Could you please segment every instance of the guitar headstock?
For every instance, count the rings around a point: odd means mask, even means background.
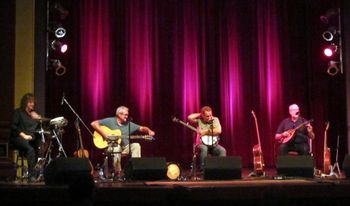
[[[324,130],[328,130],[329,128],[330,122],[328,120],[326,123],[326,129]]]
[[[179,122],[180,120],[174,116],[172,118],[173,123],[174,122]]]

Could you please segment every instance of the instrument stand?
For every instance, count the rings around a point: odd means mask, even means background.
[[[248,177],[266,177],[266,172],[265,171],[261,174],[257,174],[256,171],[252,171],[254,172],[249,173]]]
[[[60,140],[60,139],[57,134],[54,128],[52,131],[54,135],[53,136],[54,140],[55,138],[59,146],[59,152],[57,156],[57,158],[61,157],[62,153],[66,159],[67,157],[67,156],[63,148],[63,146]]]
[[[192,158],[191,169],[189,177],[192,180],[200,180],[200,177],[197,177],[197,164],[196,166],[197,158],[196,152],[195,150],[196,146],[194,143],[193,148],[193,154]]]
[[[337,173],[333,173],[337,175],[336,176],[336,177],[340,177],[341,173],[338,161],[338,154],[339,148],[338,150],[339,146],[339,134],[337,137],[337,144],[336,153],[336,157],[335,162],[333,166],[331,166],[331,171],[334,172],[335,169]]]
[[[40,129],[38,133],[40,134],[41,138],[41,146],[39,146],[39,153],[38,151],[39,156],[37,160],[36,164],[34,168],[35,168],[36,174],[37,176],[36,181],[43,181],[44,179],[43,175],[45,166],[48,164],[46,162],[48,151],[45,153],[45,151],[43,156],[42,152],[42,148],[41,148],[45,142],[45,135],[44,137],[45,132],[43,128],[43,122],[44,121],[40,120]],[[51,141],[50,144],[49,146],[51,146]]]

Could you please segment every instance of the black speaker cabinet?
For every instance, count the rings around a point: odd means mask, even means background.
[[[207,180],[223,180],[236,179],[240,179],[241,177],[241,157],[237,156],[230,156],[226,157],[209,157],[205,158],[204,167],[204,179]]]
[[[346,178],[350,178],[350,155],[345,155],[343,163],[343,169],[345,173],[346,177]]]
[[[126,179],[131,180],[157,180],[166,179],[166,173],[167,169],[166,160],[164,157],[143,157],[141,158],[131,158],[129,161],[125,171],[125,175]]]
[[[314,162],[313,157],[308,155],[293,156],[289,156],[285,155],[287,156],[279,156],[277,160],[277,171],[278,175],[284,176],[297,177],[307,177],[312,178],[314,175]]]
[[[50,185],[69,184],[74,183],[77,181],[81,181],[83,177],[84,178],[91,178],[91,171],[92,169],[89,160],[85,158],[58,158],[51,161],[44,171],[44,176],[45,184]]]

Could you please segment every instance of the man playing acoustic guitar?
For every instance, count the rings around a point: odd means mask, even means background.
[[[307,121],[302,116],[301,118],[299,108],[297,104],[293,104],[289,106],[289,111],[290,117],[285,119],[280,123],[278,128],[276,132],[275,139],[281,143],[279,150],[279,155],[287,155],[289,151],[294,151],[298,153],[298,155],[309,155],[310,146],[308,142],[308,138],[314,139],[315,137],[312,126],[310,124],[312,120]]]
[[[110,117],[99,120],[94,120],[91,124],[95,131],[94,138],[94,143],[96,147],[101,148],[107,148],[107,140],[116,139],[118,143],[121,147],[121,154],[129,154],[129,134],[132,134],[136,132],[141,132],[149,135],[144,137],[145,140],[148,137],[153,140],[153,137],[156,133],[149,128],[145,126],[141,126],[130,121],[129,120],[129,110],[126,106],[121,106],[116,109],[116,117]],[[131,157],[141,157],[141,147],[139,143],[131,143],[130,146],[131,153]],[[120,154],[116,154],[118,155],[114,155],[114,168],[116,173],[119,173],[121,171],[120,164]]]
[[[199,153],[200,159],[200,166],[202,171],[204,164],[204,160],[208,153],[209,153],[215,156],[226,156],[226,149],[220,145],[219,146],[218,140],[219,142],[219,137],[218,137],[221,133],[221,126],[220,122],[218,118],[213,116],[212,110],[209,106],[205,106],[201,108],[201,113],[193,113],[188,116],[188,120],[193,124],[197,125],[197,131],[196,148],[201,152]]]

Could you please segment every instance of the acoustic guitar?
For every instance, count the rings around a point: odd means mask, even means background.
[[[264,165],[265,167],[261,145],[259,131],[257,119],[254,111],[253,110],[251,111],[253,118],[254,116],[256,130],[258,142],[258,144],[254,145],[252,152],[253,150],[253,152],[254,170],[257,176],[258,175],[264,175]]]
[[[329,126],[329,121],[328,123],[327,121],[326,126],[324,133],[324,152],[323,156],[324,160],[323,165],[323,173],[325,174],[329,174],[330,172],[331,166],[331,162],[330,157],[331,159],[330,149],[327,145],[328,140],[327,133]]]
[[[306,121],[299,125],[293,129],[291,129],[285,132],[288,132],[288,136],[287,137],[283,137],[278,141],[281,143],[286,143],[290,141],[295,135],[295,132],[299,129],[305,126],[313,121],[313,119]]]
[[[129,135],[122,135],[121,131],[118,129],[112,130],[109,128],[105,126],[101,126],[101,128],[107,135],[107,139],[105,139],[96,131],[94,131],[93,137],[93,141],[95,146],[100,149],[103,149],[108,147],[108,143],[112,141],[116,142],[116,143],[120,144],[122,140],[122,138],[129,138]],[[150,141],[152,141],[156,139],[152,136],[148,135],[130,135],[130,139],[142,139]]]

